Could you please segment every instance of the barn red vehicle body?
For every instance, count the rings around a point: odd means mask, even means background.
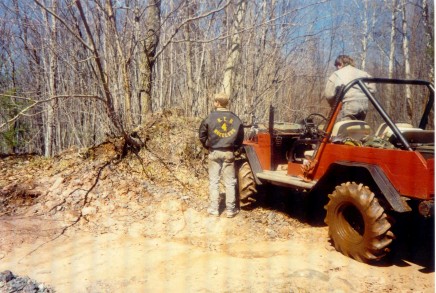
[[[259,186],[271,184],[304,191],[305,196],[313,198],[324,206],[325,222],[329,227],[329,234],[337,250],[359,261],[366,262],[380,259],[388,253],[391,242],[395,238],[392,231],[393,219],[395,215],[415,212],[426,218],[432,218],[434,209],[434,129],[430,122],[434,119],[434,85],[428,82],[419,80],[402,80],[371,78],[364,78],[354,80],[339,90],[336,98],[336,102],[328,117],[315,113],[311,114],[301,123],[278,123],[274,121],[274,108],[270,107],[270,115],[268,127],[263,128],[253,125],[244,144],[244,150],[239,163],[238,176],[241,201],[246,201],[254,194]],[[397,121],[387,113],[381,103],[367,88],[366,83],[374,83],[381,85],[411,86],[424,89],[425,95],[420,95],[422,112],[416,122]],[[365,121],[352,120],[346,121],[337,121],[343,98],[351,87],[359,87],[367,96],[372,106],[371,110],[379,116],[371,120],[373,125]]]

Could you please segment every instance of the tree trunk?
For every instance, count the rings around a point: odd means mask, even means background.
[[[390,45],[389,58],[388,73],[388,77],[393,79],[394,75],[395,55],[395,51],[396,45],[395,47],[396,29],[396,22],[398,13],[397,0],[392,0],[392,9],[391,22]],[[389,85],[388,88],[389,91],[387,105],[387,109],[388,113],[392,113],[394,109],[395,106],[394,89],[393,85]]]
[[[47,90],[48,97],[51,99],[47,107],[47,116],[45,134],[45,146],[44,155],[47,157],[51,157],[54,153],[55,121],[55,116],[58,106],[58,99],[56,98],[57,92],[56,78],[57,64],[57,58],[55,53],[56,41],[56,32],[57,28],[56,23],[57,23],[55,18],[47,13],[45,10],[42,10],[47,29],[49,36],[49,45],[47,51],[48,59],[48,63],[46,67],[47,73],[47,77],[48,81]],[[51,0],[51,7],[56,14],[57,4],[57,0]]]
[[[230,48],[226,62],[222,88],[225,93],[231,97],[232,97],[234,84],[233,84],[236,72],[236,66],[239,60],[241,52],[241,34],[240,32],[245,14],[246,10],[246,0],[240,0],[237,5],[237,10],[233,22],[231,32],[230,44]]]
[[[409,44],[407,34],[407,19],[406,0],[402,0],[402,45],[403,49],[404,67],[405,78],[408,79],[410,78],[410,73],[409,50]],[[406,89],[406,97],[407,115],[410,123],[413,121],[413,104],[411,92],[411,89],[409,85],[407,85],[405,91]]]
[[[105,70],[102,63],[102,59],[97,48],[94,37],[92,33],[88,22],[86,16],[84,9],[80,0],[76,0],[76,5],[78,9],[89,40],[90,42],[89,49],[94,58],[95,64],[97,69],[95,73],[100,85],[102,89],[102,93],[104,97],[107,114],[113,125],[128,141],[130,138],[125,131],[124,126],[115,108],[114,107],[113,96],[110,89],[109,79]]]
[[[433,26],[432,28],[429,12],[428,0],[423,0],[423,14],[424,26],[426,38],[426,47],[427,55],[430,57],[430,61],[429,80],[433,81],[434,79],[434,46]]]
[[[363,20],[363,30],[361,42],[362,47],[361,60],[361,69],[365,71],[366,65],[366,58],[368,47],[369,24],[369,18],[368,16],[369,12],[368,5],[368,1],[366,0],[364,1]]]
[[[129,67],[128,61],[123,51],[122,47],[116,26],[117,23],[115,17],[111,0],[106,0],[106,7],[109,25],[108,31],[106,32],[108,39],[111,35],[114,38],[117,51],[117,55],[120,60],[116,60],[118,61],[121,72],[122,82],[123,86],[124,100],[124,106],[125,128],[127,129],[131,129],[133,125],[132,111],[131,102],[131,97],[130,76],[128,67]]]
[[[187,89],[187,97],[185,113],[188,115],[193,113],[195,110],[196,106],[196,102],[194,96],[193,66],[192,63],[192,45],[190,41],[188,40],[190,39],[189,34],[189,25],[186,25],[185,37],[188,41],[186,43],[186,67]]]
[[[160,38],[160,27],[161,7],[160,9],[161,1],[159,0],[151,0],[147,8],[146,21],[146,28],[147,30],[145,40],[141,42],[141,48],[139,64],[140,75],[139,96],[141,108],[141,118],[143,119],[145,115],[152,112],[152,96],[153,74],[153,70],[155,62],[155,54]]]

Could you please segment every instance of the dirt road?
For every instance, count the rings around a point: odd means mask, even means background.
[[[327,227],[313,227],[305,225],[296,225],[288,230],[289,240],[278,239],[269,225],[261,221],[248,229],[251,224],[250,211],[243,211],[234,219],[208,217],[203,212],[184,206],[184,201],[172,199],[171,194],[152,208],[157,211],[139,222],[112,217],[100,218],[98,228],[86,222],[60,236],[58,230],[48,230],[49,235],[43,235],[41,218],[38,222],[31,218],[1,218],[2,234],[14,231],[22,243],[11,242],[10,252],[1,254],[0,271],[8,269],[19,275],[25,275],[51,286],[58,292],[434,292],[434,269],[399,258],[373,266],[357,262],[336,252],[327,240]],[[268,211],[265,216],[267,221],[276,215],[277,211]],[[48,220],[44,226],[54,228],[54,223]],[[111,226],[110,231],[104,230],[103,226]],[[256,234],[269,236],[256,238]]]

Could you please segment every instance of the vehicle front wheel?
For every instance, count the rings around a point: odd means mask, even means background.
[[[347,182],[336,187],[333,193],[329,195],[330,200],[325,207],[327,211],[325,221],[329,228],[329,235],[332,240],[337,251],[356,260],[363,262],[367,262],[380,259],[389,252],[389,246],[394,237],[393,233],[390,231],[391,225],[385,212],[375,196],[368,187],[359,184]]]
[[[238,186],[239,198],[241,202],[246,202],[250,196],[254,195],[257,191],[256,189],[256,185],[252,171],[250,166],[248,162],[244,161],[240,166],[237,171],[238,177]]]

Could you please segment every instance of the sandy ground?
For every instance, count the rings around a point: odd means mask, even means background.
[[[56,223],[49,220],[26,218],[2,217],[0,222],[1,234],[11,236],[12,230],[16,237],[10,237],[10,250],[0,255],[0,271],[8,269],[19,275],[25,275],[51,286],[58,292],[434,292],[434,270],[431,266],[431,261],[418,264],[399,257],[374,265],[360,263],[346,257],[334,250],[328,240],[326,227],[312,227],[304,225],[295,228],[289,240],[276,240],[254,239],[243,229],[251,211],[243,211],[234,219],[208,217],[203,213],[190,208],[180,209],[180,201],[168,199],[160,202],[159,212],[140,222],[120,222],[108,217],[100,219],[99,225],[110,223],[118,228],[103,233],[86,222],[78,228],[71,228],[62,235],[55,229]],[[260,223],[257,229],[268,229]],[[165,231],[159,236],[159,231]]]

